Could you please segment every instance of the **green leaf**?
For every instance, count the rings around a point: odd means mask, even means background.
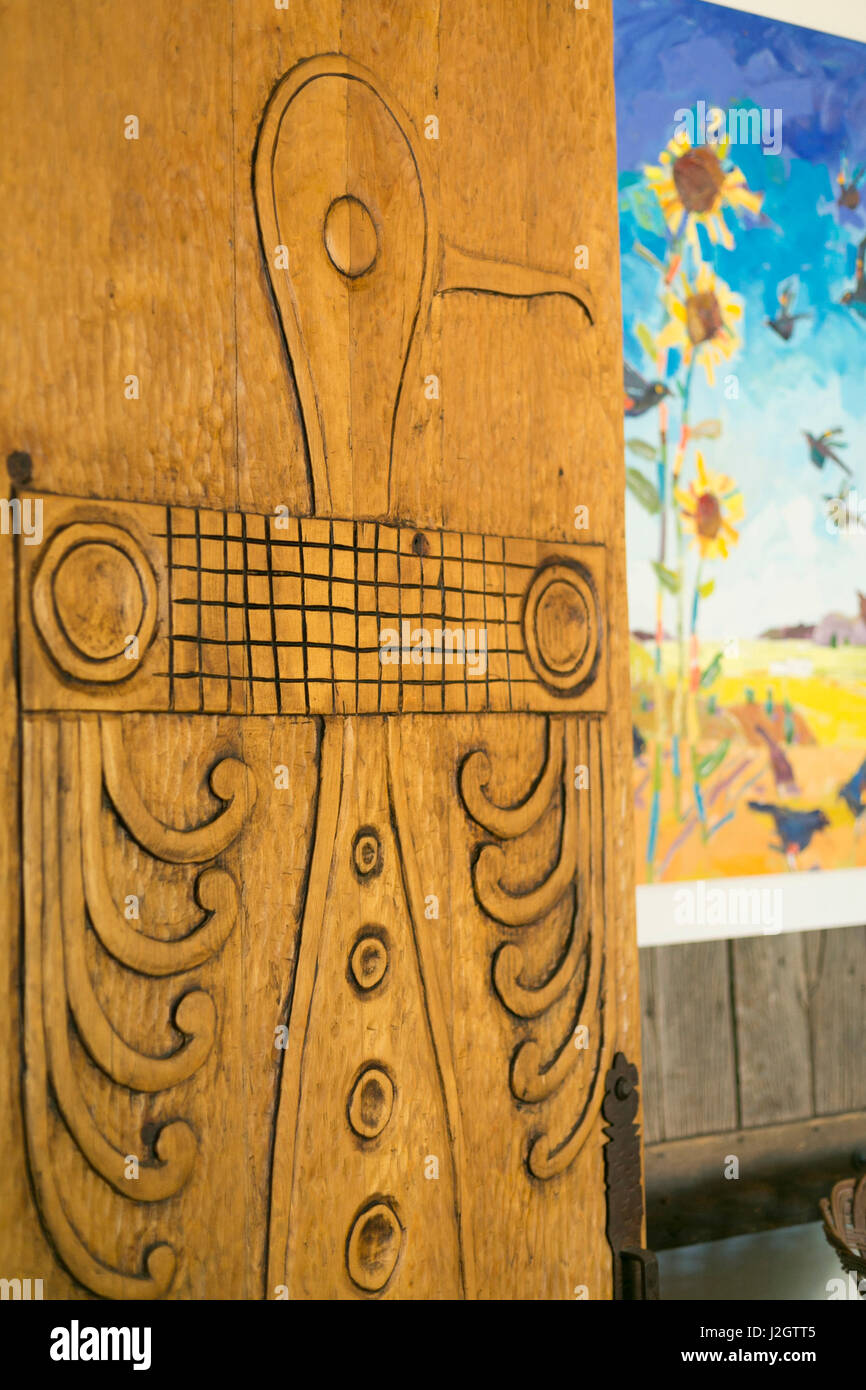
[[[701,674],[699,683],[701,688],[707,688],[715,681],[720,673],[722,664],[723,654],[720,650]]]
[[[655,361],[656,355],[656,349],[655,342],[646,324],[642,322],[637,325],[635,331],[635,335],[649,358]]]
[[[717,769],[723,761],[730,747],[730,740],[726,739],[712,752],[704,756],[697,764],[695,770],[698,780],[703,781]]]
[[[641,439],[630,439],[626,441],[627,449],[642,458],[655,463],[657,456],[657,451],[656,447]]]
[[[693,426],[689,427],[689,433],[692,438],[699,438],[714,439],[719,438],[722,432],[722,422],[717,419],[706,419]]]
[[[644,475],[634,468],[626,468],[626,486],[641,505],[652,515],[657,514],[661,508],[661,503],[657,489]]]
[[[709,579],[699,586],[698,587],[698,593],[701,598],[708,598],[714,590],[715,586],[715,579]]]
[[[673,594],[677,594],[681,586],[681,577],[679,571],[673,571],[669,569],[657,562],[652,562],[652,567],[663,587]]]

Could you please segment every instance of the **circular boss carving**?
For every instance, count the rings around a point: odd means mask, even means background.
[[[390,1119],[394,1103],[394,1085],[389,1075],[380,1067],[371,1064],[363,1070],[351,1090],[348,1103],[348,1117],[351,1128],[361,1139],[373,1139],[383,1132]]]
[[[522,623],[525,648],[529,661],[539,680],[554,693],[561,696],[576,696],[591,683],[595,676],[600,650],[600,619],[595,587],[589,572],[575,561],[554,559],[541,566],[534,575],[525,598]]]
[[[326,215],[324,227],[324,239],[328,256],[335,268],[348,278],[358,278],[370,270],[376,259],[378,251],[378,240],[375,224],[367,207],[356,197],[348,194],[333,200]]]
[[[389,962],[388,950],[385,941],[375,934],[368,932],[360,935],[350,954],[350,965],[351,975],[357,987],[365,992],[373,989],[382,981],[387,971]]]
[[[375,1293],[383,1290],[393,1274],[401,1252],[403,1228],[389,1199],[373,1201],[356,1216],[348,1235],[346,1250],[346,1262],[349,1274],[355,1284],[365,1292]]]
[[[133,537],[119,526],[99,523],[74,523],[60,530],[48,543],[34,584],[32,600],[35,623],[54,660],[66,673],[83,682],[117,682],[135,672],[153,635],[157,612],[157,584],[149,560]],[[137,640],[138,656],[127,655],[127,641],[133,635]]]
[[[352,847],[353,864],[357,875],[362,879],[375,876],[381,871],[383,860],[383,854],[381,842],[376,830],[372,827],[362,827],[354,836]]]

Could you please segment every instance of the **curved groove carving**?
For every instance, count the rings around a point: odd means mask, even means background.
[[[595,323],[591,290],[585,281],[545,270],[534,266],[491,259],[467,252],[451,244],[443,242],[437,293],[441,295],[453,293],[474,293],[489,294],[504,298],[526,299],[561,295],[571,300],[581,308],[589,324]]]
[[[488,797],[486,790],[492,774],[491,760],[485,750],[472,751],[463,761],[460,776],[460,789],[463,802],[471,817],[488,832],[502,839],[511,839],[527,833],[537,822],[548,806],[560,782],[563,730],[561,724],[550,721],[548,725],[548,744],[542,769],[534,785],[525,799],[511,807],[500,807]]]
[[[81,788],[81,837],[84,884],[88,915],[94,930],[104,948],[121,964],[138,973],[153,977],[161,977],[183,973],[205,963],[222,949],[236,922],[239,903],[238,887],[225,869],[207,868],[198,875],[195,884],[195,898],[208,915],[184,937],[167,940],[153,937],[132,927],[116,908],[106,877],[100,831],[102,780],[99,774],[100,754],[99,732],[94,722],[85,720],[80,729],[82,758],[86,767],[95,769],[95,774],[83,777]]]
[[[493,979],[498,994],[508,1010],[522,1019],[535,1018],[545,1013],[566,992],[583,962],[585,940],[578,922],[579,915],[576,905],[572,910],[572,926],[566,951],[547,979],[541,985],[529,986],[522,984],[523,954],[519,947],[511,943],[504,943],[495,954],[493,965]]]
[[[49,1139],[49,1095],[80,1155],[109,1188],[135,1203],[159,1203],[179,1193],[190,1178],[199,1147],[190,1125],[183,1118],[155,1124],[155,1138],[121,1146],[108,1137],[78,1084],[81,1063],[73,1054],[70,1030],[73,1026],[83,1049],[82,1062],[96,1066],[112,1084],[136,1093],[162,1094],[193,1076],[211,1052],[216,1034],[216,1011],[212,997],[202,989],[188,988],[175,1003],[172,1022],[185,1041],[165,1055],[150,1055],[132,1047],[113,1025],[93,985],[86,948],[88,915],[98,940],[123,966],[149,976],[180,976],[221,948],[235,921],[239,894],[227,872],[210,866],[197,877],[198,900],[210,913],[202,925],[178,941],[160,941],[137,932],[117,913],[106,879],[99,837],[105,767],[98,720],[86,717],[77,719],[31,719],[24,726],[25,832],[28,846],[25,888],[25,1042],[26,1062],[25,1105],[31,1170],[43,1221],[68,1271],[94,1293],[113,1298],[158,1298],[170,1289],[176,1266],[176,1251],[164,1242],[151,1246],[140,1276],[111,1268],[95,1256],[77,1228],[85,1212],[68,1211],[61,1194]],[[212,845],[226,835],[226,815],[245,798],[238,793],[252,776],[240,778],[237,765],[228,776],[233,786],[229,809],[219,815]],[[116,775],[122,764],[122,745],[109,734]],[[127,1174],[130,1153],[138,1158],[137,1177]],[[216,778],[218,792],[229,790],[225,776]]]
[[[202,990],[195,990],[183,996],[175,1005],[173,1024],[187,1038],[179,1048],[163,1056],[154,1056],[138,1052],[119,1035],[107,1017],[93,988],[87,968],[82,929],[65,916],[63,926],[67,988],[69,1003],[81,1041],[95,1063],[109,1078],[130,1089],[150,1093],[168,1089],[188,1079],[202,1066],[212,1048],[216,1031],[216,1010],[210,995]]]
[[[508,855],[500,845],[486,844],[475,859],[473,878],[477,900],[488,917],[521,933],[519,940],[505,940],[493,956],[492,977],[497,996],[513,1016],[537,1026],[514,1047],[509,1070],[510,1088],[515,1099],[526,1106],[545,1106],[542,1131],[532,1135],[526,1159],[530,1173],[543,1180],[564,1171],[579,1152],[598,1116],[612,1043],[612,1000],[605,1001],[605,973],[612,969],[612,949],[604,940],[605,870],[604,790],[600,722],[592,719],[549,719],[544,767],[525,798],[511,807],[499,807],[485,794],[492,770],[486,752],[476,749],[462,763],[460,788],[465,807],[475,822],[501,839],[517,839],[536,831],[555,797],[559,797],[558,840],[552,864],[540,882],[521,889],[506,886]],[[548,960],[540,983],[529,983],[525,973],[524,943],[535,942],[549,915],[571,895],[571,929],[558,958]],[[548,1016],[567,998],[572,999],[567,1028]],[[585,1021],[591,1045],[576,1047],[576,1031]],[[587,769],[588,785],[579,789],[574,786],[575,768]]]
[[[124,749],[120,718],[100,718],[103,770],[106,789],[117,815],[134,839],[154,857],[176,864],[201,863],[213,858],[224,851],[237,837],[256,799],[257,790],[254,776],[245,763],[233,758],[222,759],[211,771],[209,781],[214,796],[228,804],[211,820],[191,830],[180,830],[165,825],[146,808],[129,771]]]
[[[548,876],[536,887],[519,894],[503,886],[502,878],[508,863],[506,852],[496,845],[487,845],[482,848],[475,865],[475,890],[481,904],[487,914],[504,925],[515,927],[527,926],[544,916],[558,904],[574,882],[577,865],[577,810],[574,798],[565,793],[564,801],[561,839],[557,861]]]

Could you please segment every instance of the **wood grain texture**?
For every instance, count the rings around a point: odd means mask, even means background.
[[[45,502],[44,545],[16,545],[16,574],[5,567],[3,694],[14,708],[13,642],[18,639],[21,717],[11,760],[21,767],[21,852],[14,785],[5,790],[4,1002],[21,1031],[2,1080],[11,1097],[22,1058],[26,1076],[3,1164],[3,1255],[57,1296],[262,1298],[536,1298],[611,1297],[616,1282],[606,1228],[601,1099],[613,1054],[640,1055],[630,832],[630,750],[621,474],[620,348],[610,5],[559,11],[526,0],[413,6],[353,0],[282,10],[250,0],[135,7],[68,5],[61,20],[41,1],[4,10],[11,139],[1,158],[19,198],[7,285],[7,447],[33,454],[31,493]],[[377,663],[381,624],[491,632],[485,680],[440,662]],[[49,205],[70,239],[43,249],[39,219]],[[637,1239],[637,1191],[622,1194]],[[575,246],[589,247],[589,269],[575,271]],[[137,141],[122,134],[129,113],[141,121]],[[59,138],[40,145],[47,114]]]
[[[863,1021],[866,1016],[866,926],[804,935],[804,947],[810,983],[810,1033],[812,1052],[814,1114],[829,1115],[845,1110],[866,1108],[866,1058],[863,1045]]]
[[[10,135],[3,148],[5,183],[15,190],[9,212],[8,272],[3,289],[2,457],[17,448],[31,453],[35,488],[102,497],[235,505],[233,272],[231,178],[231,7],[226,3],[178,8],[133,4],[123,16],[109,0],[55,7],[15,0],[4,8],[3,123]],[[138,140],[124,139],[124,119],[132,113],[141,122]],[[139,377],[139,399],[124,395],[127,376]]]
[[[855,1111],[866,1103],[866,1066],[861,1045],[866,969],[865,928],[845,928],[717,943],[711,953],[712,986],[698,976],[707,961],[688,947],[646,948],[640,952],[642,1005],[643,1079],[649,1143],[715,1131],[730,1113],[730,1090],[725,1093],[717,1110],[707,1097],[702,1108],[695,1110],[696,1091],[679,1088],[679,1058],[692,1054],[702,1056],[717,1048],[728,1068],[733,1055],[742,1125],[757,1128],[790,1120]],[[710,1016],[714,1021],[709,1035],[707,1017],[693,1003],[711,988],[718,1003],[727,993],[733,1002],[733,1016],[723,1008]],[[672,981],[662,1008],[659,975]]]
[[[727,942],[711,942],[699,944],[656,948],[655,973],[655,1015],[658,1031],[657,1063],[661,1079],[664,1138],[671,1139],[733,1127],[737,1121],[737,1079]]]
[[[740,1084],[741,1121],[744,1126],[767,1124],[808,1116],[812,1109],[810,1043],[808,1025],[808,1006],[801,934],[784,934],[770,938],[749,938],[731,943]]]

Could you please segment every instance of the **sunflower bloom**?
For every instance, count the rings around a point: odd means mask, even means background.
[[[685,137],[675,136],[660,154],[658,166],[644,166],[644,174],[658,198],[669,230],[675,236],[685,235],[688,244],[699,254],[698,225],[703,225],[711,242],[732,250],[735,241],[723,215],[724,207],[756,214],[760,211],[763,195],[750,189],[741,170],[734,166],[725,167],[729,142],[693,147]]]
[[[696,352],[710,384],[714,384],[716,366],[731,358],[742,345],[734,326],[742,317],[742,303],[726,283],[717,276],[712,268],[703,263],[692,283],[684,273],[680,278],[679,289],[672,289],[663,298],[670,319],[655,339],[658,348],[680,348],[687,366]]]
[[[706,470],[702,453],[696,454],[697,476],[687,489],[676,488],[674,496],[679,507],[683,531],[693,537],[703,559],[727,558],[729,546],[738,542],[739,534],[732,523],[743,520],[744,508],[742,495],[730,477]]]

